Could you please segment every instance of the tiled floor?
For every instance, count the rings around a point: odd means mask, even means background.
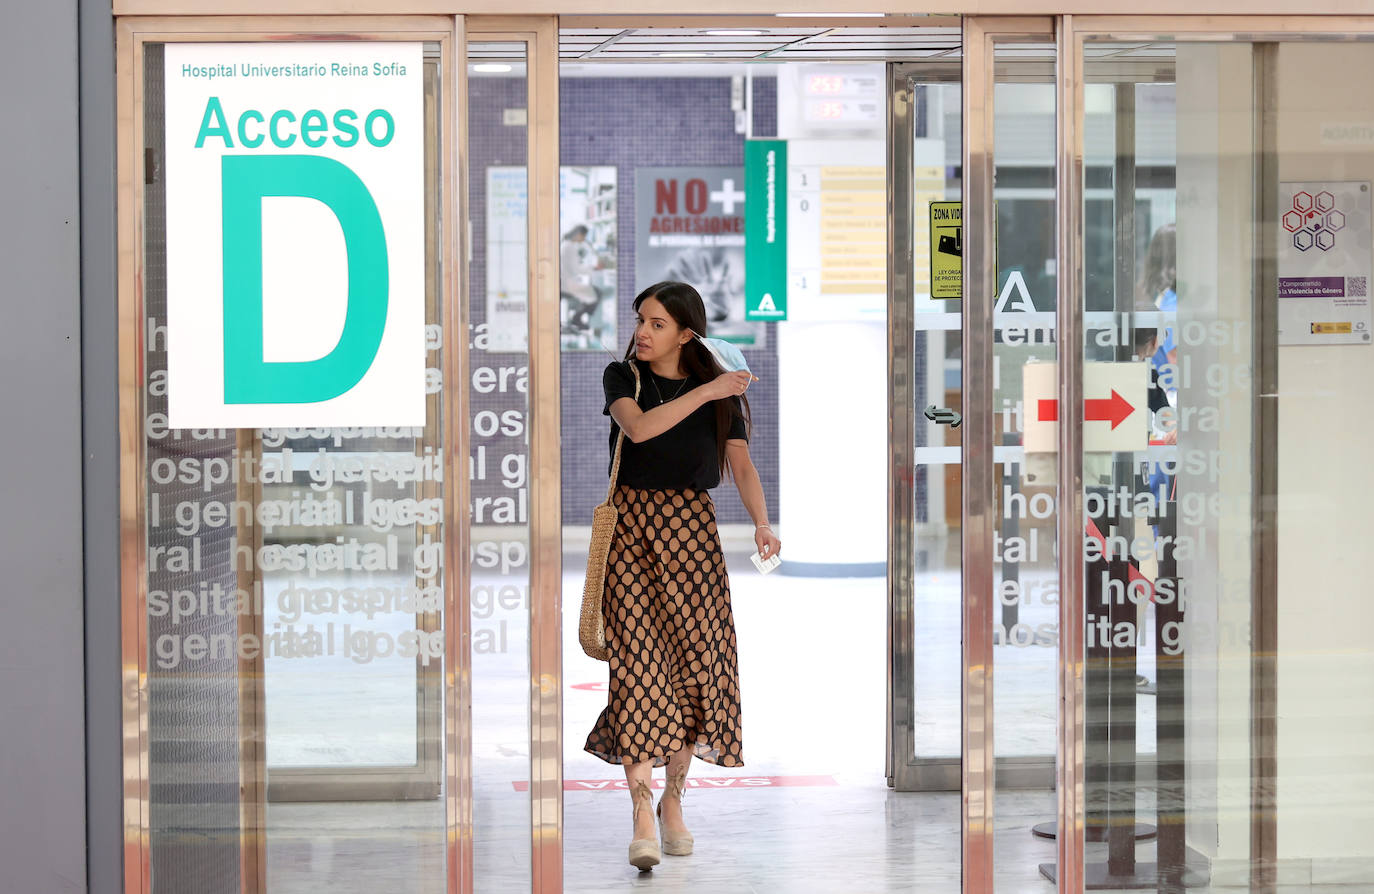
[[[565,779],[565,891],[587,894],[648,889],[699,894],[920,891],[926,894],[957,892],[960,884],[959,795],[894,793],[884,781],[885,584],[882,579],[833,580],[757,575],[743,557],[731,556],[733,596],[741,648],[746,769],[724,771],[696,762],[686,807],[697,850],[691,858],[668,857],[650,874],[628,866],[629,808],[621,771],[580,751],[587,731],[604,702],[605,666],[584,657],[575,641],[581,558],[565,559]],[[269,890],[271,894],[444,892],[444,821],[442,801],[399,803],[271,804],[269,811]],[[476,889],[484,893],[530,890],[528,771],[528,662],[524,606],[515,598],[479,620],[493,630],[504,622],[506,650],[473,656]],[[959,638],[958,572],[926,569],[919,578],[917,615],[918,745],[929,756],[957,754]],[[1054,730],[1054,648],[1035,646],[997,650],[997,737],[999,754],[1052,754]],[[1049,894],[1055,887],[1039,875],[1038,863],[1054,861],[1054,843],[1030,835],[1030,826],[1054,817],[1053,792],[1000,792],[995,803],[995,894]],[[367,741],[366,728],[338,721],[327,743],[296,739],[348,762],[348,741]],[[311,693],[314,709],[342,719],[351,715],[346,686],[325,706],[318,686]],[[1141,698],[1141,727],[1153,728],[1152,699]],[[1052,607],[1028,606],[1020,619],[1032,623]],[[1152,845],[1141,844],[1140,860],[1152,859]],[[1142,735],[1140,750],[1153,750],[1153,740]],[[278,716],[292,716],[288,705],[275,705]],[[1100,846],[1090,846],[1089,860],[1100,860]]]

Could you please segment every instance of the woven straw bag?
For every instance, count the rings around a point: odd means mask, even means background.
[[[618,520],[618,511],[611,501],[617,480],[624,434],[622,429],[617,436],[606,500],[594,509],[585,583],[579,621],[579,643],[588,656],[601,661],[609,661],[609,655],[606,643],[602,602],[606,581],[608,555]],[[640,378],[636,365],[630,362],[635,381],[634,398],[638,401],[640,389]]]

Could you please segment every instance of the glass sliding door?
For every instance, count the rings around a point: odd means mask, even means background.
[[[325,25],[288,18],[122,22],[119,30],[121,400],[126,809],[127,891],[446,890],[450,814],[445,811],[445,725],[455,706],[442,682],[458,657],[452,619],[459,491],[452,490],[453,409],[440,388],[425,384],[462,368],[447,314],[456,297],[457,202],[451,201],[455,19],[402,17]]]
[[[962,410],[960,253],[964,242],[958,216],[962,192],[959,157],[962,143],[960,65],[952,61],[891,66],[890,153],[893,263],[889,321],[892,423],[889,436],[893,489],[889,541],[890,635],[892,644],[889,781],[898,791],[957,790],[959,783],[960,675],[957,643],[960,618],[961,428],[951,424]]]
[[[1190,863],[1203,879],[1215,858],[1249,860],[1251,713],[1255,685],[1249,607],[1264,598],[1254,577],[1256,459],[1276,445],[1262,443],[1255,427],[1259,409],[1250,383],[1258,365],[1255,324],[1266,303],[1257,276],[1259,230],[1257,127],[1253,91],[1258,54],[1251,44],[1193,44],[1087,41],[1083,61],[1083,403],[1082,418],[1086,840],[1083,877],[1089,886],[1124,879],[1181,884],[1189,870],[1188,844],[1213,858]],[[1137,839],[1136,822],[1158,826],[1157,839]]]
[[[893,259],[892,363],[894,479],[890,578],[892,622],[891,784],[900,791],[963,791],[963,891],[1053,889],[1038,873],[1038,864],[1053,856],[1054,805],[1059,611],[1057,565],[1057,469],[1051,442],[1026,440],[1032,413],[1024,402],[1028,387],[1055,387],[1057,260],[1056,48],[1050,20],[967,19],[959,70],[935,62],[896,66],[893,72]],[[1032,827],[1046,824],[1049,836],[1032,836]]]
[[[998,520],[994,537],[995,595],[993,641],[999,658],[1008,662],[1008,688],[997,692],[1015,732],[999,744],[1000,772],[1006,785],[1049,787],[1055,741],[1052,698],[1036,699],[1035,692],[1053,692],[1057,615],[1054,585],[1053,473],[1042,468],[1044,455],[1023,461],[1022,371],[1025,364],[1040,363],[1052,373],[1055,339],[1054,46],[1043,36],[995,43],[997,73],[991,114],[1000,143],[993,164],[996,221],[987,263],[995,267],[991,288],[992,336],[989,345],[994,386],[989,402],[994,420],[993,457]],[[916,109],[915,134],[894,148],[912,158],[894,183],[914,198],[910,219],[913,345],[913,461],[914,615],[893,620],[898,647],[911,650],[913,667],[908,671],[903,660],[894,669],[897,693],[906,692],[908,672],[922,695],[909,705],[893,703],[901,736],[910,712],[912,770],[897,772],[896,787],[934,789],[958,787],[960,663],[931,645],[949,641],[959,623],[963,476],[961,458],[966,429],[940,409],[964,413],[961,271],[969,269],[962,256],[971,237],[962,222],[961,93],[956,67],[927,64],[895,66],[894,103]],[[896,225],[907,226],[907,212],[900,209]],[[910,646],[904,636],[908,624],[915,633]]]
[[[1361,684],[1374,670],[1360,567],[1363,469],[1374,456],[1357,407],[1374,360],[1367,284],[1374,244],[1368,225],[1374,158],[1357,123],[1374,113],[1365,95],[1323,86],[1374,71],[1374,47],[1345,33],[1335,40],[1304,22],[1285,22],[1282,33],[1258,19],[1236,23],[1245,40],[1187,39],[1187,24],[1078,20],[1074,51],[1081,66],[1081,239],[1082,407],[1071,408],[1081,425],[1083,551],[1064,560],[1082,563],[1086,700],[1085,827],[1108,830],[1070,870],[1088,884],[1181,890],[1195,886],[1255,891],[1351,890],[1374,885],[1374,854],[1364,833],[1371,823],[1373,699]]]

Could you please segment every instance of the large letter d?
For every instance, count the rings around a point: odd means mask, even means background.
[[[387,314],[389,280],[387,246],[379,212],[366,186],[348,166],[329,158],[300,155],[228,156],[222,157],[223,245],[224,398],[226,404],[319,402],[337,397],[357,385],[370,367],[381,342]],[[348,286],[345,322],[338,342],[328,354],[315,360],[296,362],[266,362],[263,343],[262,199],[266,197],[306,197],[323,202],[337,218],[345,240]]]

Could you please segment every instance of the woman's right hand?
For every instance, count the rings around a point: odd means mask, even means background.
[[[713,380],[702,386],[704,396],[711,400],[718,400],[743,395],[753,377],[748,371],[738,370],[723,373]]]

